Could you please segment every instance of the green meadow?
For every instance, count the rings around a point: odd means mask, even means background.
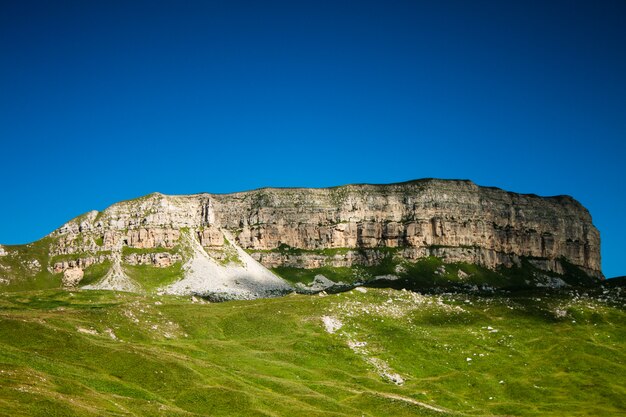
[[[504,416],[626,416],[626,302],[621,287],[601,289],[572,291],[531,291],[485,295],[466,293],[426,294],[390,289],[370,288],[323,296],[290,295],[281,298],[210,303],[195,297],[148,296],[104,291],[73,291],[51,290],[17,292],[0,295],[0,416]]]

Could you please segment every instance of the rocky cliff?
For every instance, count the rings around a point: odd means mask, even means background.
[[[289,290],[290,286],[267,269],[293,268],[301,269],[375,267],[390,257],[405,264],[435,257],[447,264],[474,264],[490,270],[521,267],[524,262],[541,271],[562,276],[571,266],[592,277],[601,278],[599,234],[587,210],[573,198],[567,196],[543,197],[511,193],[495,188],[477,186],[470,181],[425,179],[391,185],[351,185],[322,189],[262,189],[231,194],[202,194],[183,196],[168,196],[156,193],[134,200],[117,203],[101,212],[93,211],[70,221],[44,239],[47,256],[40,268],[60,277],[66,285],[86,285],[133,290],[133,282],[156,277],[147,284],[166,292],[203,294],[203,288],[228,294],[245,280],[243,298],[266,295],[264,288],[271,294]],[[17,256],[18,248],[5,247],[0,254],[0,260]],[[107,272],[104,280],[93,272],[99,267]],[[403,266],[396,262],[396,271],[402,271]],[[4,262],[3,270],[7,272],[11,266]],[[169,273],[169,280],[161,278]]]

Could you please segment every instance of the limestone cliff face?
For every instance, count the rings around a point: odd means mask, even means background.
[[[378,261],[380,248],[394,247],[402,257],[413,260],[428,256],[437,256],[448,262],[466,261],[494,269],[500,265],[513,266],[524,256],[541,269],[563,273],[562,259],[579,267],[589,274],[601,278],[599,233],[592,223],[590,213],[579,203],[569,196],[543,197],[511,193],[496,188],[480,187],[469,181],[425,179],[398,184],[382,185],[352,185],[323,189],[263,189],[224,195],[206,194],[183,196],[168,196],[156,193],[136,200],[118,203],[101,212],[90,212],[71,221],[51,234],[50,256],[62,259],[50,266],[57,272],[99,262],[124,248],[163,249],[148,255],[125,254],[122,261],[129,264],[154,263],[168,265],[178,259],[171,251],[180,245],[182,235],[189,234],[208,252],[220,253],[226,244],[225,233],[232,237],[234,245],[245,249],[255,259],[267,267],[288,266],[311,268],[323,265],[350,266],[355,264],[372,265]],[[303,249],[296,252],[276,249],[286,247]],[[340,255],[323,250],[342,248]]]

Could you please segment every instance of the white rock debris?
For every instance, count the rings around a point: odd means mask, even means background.
[[[402,376],[394,372],[385,361],[378,358],[366,358],[366,361],[375,367],[380,376],[389,381],[397,385],[403,385],[405,381]]]
[[[388,298],[383,302],[377,303],[370,303],[357,300],[347,300],[335,306],[335,310],[339,315],[347,317],[357,317],[364,314],[368,315],[395,318],[402,318],[416,309],[427,308],[432,308],[447,313],[458,314],[466,312],[463,308],[446,302],[442,296],[426,296],[409,291],[382,290],[381,296],[387,295]]]
[[[76,330],[80,333],[92,335],[97,335],[99,334],[98,331],[97,331],[93,329],[89,329],[81,327],[77,327]]]
[[[327,332],[333,334],[343,326],[343,323],[338,319],[334,317],[328,316],[322,316],[322,321],[324,325]]]
[[[115,334],[112,329],[108,328],[107,327],[104,331],[110,338],[114,340],[118,340],[117,336]]]
[[[111,290],[129,292],[142,292],[140,287],[123,271],[121,255],[121,246],[117,251],[112,254],[112,266],[105,276],[98,282],[91,285],[87,285],[81,288],[88,289],[96,289]]]
[[[365,349],[367,345],[367,342],[360,341],[348,340],[347,343],[351,350],[358,354],[363,355],[367,354],[367,350]]]
[[[225,239],[235,250],[240,263],[230,263],[226,265],[220,264],[206,252],[194,233],[183,234],[185,241],[192,251],[192,256],[183,266],[184,278],[167,287],[163,291],[168,294],[182,295],[195,294],[207,296],[222,296],[226,299],[251,299],[285,294],[292,291],[292,287],[285,281],[277,276],[255,260],[240,247],[234,244],[234,240],[227,231],[222,231]]]

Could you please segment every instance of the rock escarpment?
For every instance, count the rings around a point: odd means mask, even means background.
[[[49,235],[49,268],[54,273],[86,268],[112,261],[117,255],[120,264],[135,267],[148,265],[165,269],[186,263],[201,248],[215,263],[224,267],[242,264],[239,250],[244,249],[251,258],[267,268],[291,267],[296,268],[345,267],[377,265],[392,249],[394,256],[409,262],[435,256],[448,263],[465,262],[491,269],[519,266],[524,259],[540,270],[562,274],[568,265],[573,265],[591,276],[601,278],[599,233],[592,223],[590,214],[580,203],[568,196],[542,197],[512,193],[495,188],[480,187],[469,181],[426,179],[391,185],[351,185],[321,189],[265,189],[229,194],[202,194],[183,196],[168,196],[156,193],[134,200],[118,203],[101,212],[92,211],[69,222]]]

